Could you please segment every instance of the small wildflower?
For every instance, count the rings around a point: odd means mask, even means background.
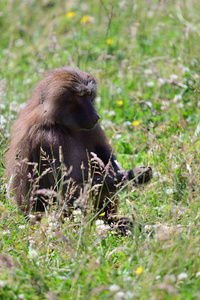
[[[160,87],[164,85],[166,81],[166,80],[162,78],[158,78],[158,86]]]
[[[19,225],[19,229],[25,229],[27,227],[24,225]]]
[[[77,209],[73,211],[73,215],[82,215],[82,213],[81,209],[77,208],[79,209]]]
[[[124,298],[125,294],[123,291],[120,291],[115,294],[115,299],[120,299]]]
[[[182,103],[178,103],[177,106],[179,108],[184,108],[184,104]]]
[[[20,47],[24,45],[24,40],[22,39],[18,39],[17,41],[16,39],[15,45],[16,47]]]
[[[162,176],[161,178],[160,176],[159,182],[162,182],[160,183],[168,181],[168,178],[166,176]]]
[[[148,81],[150,82],[147,82],[146,86],[147,84],[147,87],[153,87],[154,86],[154,82],[152,81]]]
[[[145,75],[151,75],[153,73],[151,69],[145,69],[144,71]]]
[[[51,253],[52,251],[52,249],[48,248],[46,250],[47,253]]]
[[[166,188],[166,194],[169,194],[167,195],[172,194],[174,193],[172,192],[174,192],[172,188],[168,188],[167,190]]]
[[[37,251],[33,249],[29,249],[28,257],[33,260],[36,261],[38,258],[38,252]]]
[[[176,103],[182,100],[182,96],[180,95],[175,95],[174,100],[172,100]]]
[[[108,114],[110,116],[115,116],[116,115],[115,111],[109,111]]]
[[[161,111],[162,110],[167,110],[168,109],[170,105],[168,101],[162,101]]]
[[[95,103],[96,102],[98,104],[102,103],[101,102],[101,97],[96,97]]]
[[[5,286],[5,282],[2,280],[0,280],[0,288],[4,288]]]
[[[96,220],[96,226],[99,226],[104,224],[104,221],[102,220]]]
[[[170,76],[170,80],[174,80],[173,81],[178,79],[178,76],[175,74],[171,74]]]
[[[109,287],[110,292],[117,292],[121,289],[120,288],[118,285],[114,284]]]
[[[133,120],[132,125],[136,127],[139,126],[140,122],[138,121],[134,121]]]
[[[183,273],[185,272],[181,273],[178,275],[178,280],[181,280],[189,278],[188,277],[187,273]]]
[[[32,226],[31,229],[36,230],[36,227],[34,226]]]
[[[83,24],[94,23],[94,18],[90,16],[83,16],[81,20],[82,25]]]
[[[73,18],[75,15],[75,13],[73,12],[68,12],[67,14],[66,12],[66,17],[69,18]]]
[[[99,215],[100,216],[104,216],[105,214],[105,212],[104,212]]]
[[[120,134],[116,134],[115,138],[118,139],[119,139],[123,136]]]
[[[129,121],[125,121],[123,124],[123,126],[130,126],[131,124],[131,122]]]
[[[82,217],[82,213],[81,209],[77,208],[79,209],[77,209],[73,211],[74,221],[76,222],[80,222]]]
[[[7,230],[3,230],[2,233],[3,235],[8,234],[10,234],[10,230],[8,228]]]
[[[143,267],[139,267],[135,272],[135,274],[141,274],[143,271]]]
[[[30,214],[28,215],[29,219],[34,219],[35,217],[35,215]]]
[[[106,233],[110,228],[110,226],[109,225],[105,225],[103,220],[97,220],[96,223],[96,229],[99,235],[100,233],[100,235]]]
[[[153,176],[155,177],[153,178],[158,178],[162,175],[161,174],[158,170],[157,172],[154,172]]]
[[[0,111],[4,111],[5,109],[5,104],[0,104]]]
[[[188,73],[190,72],[190,69],[188,67],[184,66],[182,66],[182,73],[185,73],[183,74]]]
[[[123,101],[119,100],[117,100],[116,103],[118,106],[122,106],[123,105]]]
[[[111,39],[107,39],[107,41],[106,41],[108,45],[110,45],[114,43],[115,42]]]
[[[200,271],[196,273],[196,278],[200,276]]]

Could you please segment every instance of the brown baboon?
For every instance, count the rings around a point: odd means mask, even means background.
[[[31,98],[13,125],[10,146],[6,158],[6,177],[10,179],[8,186],[9,192],[13,194],[21,210],[26,214],[32,211],[45,211],[48,190],[52,198],[56,199],[61,198],[68,208],[73,206],[74,202],[80,195],[80,191],[84,191],[84,183],[90,182],[91,188],[96,189],[96,196],[93,201],[94,209],[101,209],[105,204],[105,200],[115,193],[121,184],[131,180],[136,184],[144,183],[150,180],[152,176],[151,167],[138,167],[128,171],[122,172],[110,146],[104,132],[98,123],[99,117],[93,105],[96,94],[96,81],[92,76],[78,69],[64,67],[48,72],[36,87]],[[104,208],[105,216],[108,220],[111,212],[116,209],[117,204],[112,201]]]

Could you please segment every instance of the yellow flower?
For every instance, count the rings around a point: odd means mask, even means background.
[[[82,25],[83,24],[92,23],[94,22],[94,18],[90,16],[83,16],[81,20]]]
[[[75,15],[75,13],[73,12],[68,12],[67,14],[66,12],[66,17],[69,18],[73,18]]]
[[[140,122],[138,121],[134,121],[133,120],[132,125],[136,127],[137,126],[139,126]]]
[[[111,39],[107,39],[107,44],[109,45],[113,44],[114,41]]]
[[[104,216],[105,214],[105,212],[104,212],[99,215],[100,216]]]
[[[117,100],[116,103],[117,105],[122,106],[123,105],[123,101],[119,100]]]
[[[46,250],[47,253],[51,253],[52,251],[52,249],[48,248]]]
[[[141,274],[143,271],[143,267],[139,267],[135,272],[135,274]]]

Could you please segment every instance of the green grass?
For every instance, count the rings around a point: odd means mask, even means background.
[[[200,97],[199,93],[200,71],[199,55],[200,49],[199,0],[179,1],[109,1],[105,0],[93,1],[66,1],[56,0],[38,1],[25,1],[1,0],[0,5],[0,71],[0,158],[1,162],[0,225],[0,299],[172,299],[200,299],[200,195]],[[120,214],[134,214],[146,226],[143,232],[135,231],[132,236],[122,237],[110,231],[100,235],[98,226],[90,222],[91,216],[73,216],[61,222],[52,214],[36,225],[19,214],[16,205],[6,199],[3,181],[3,156],[8,146],[11,125],[16,117],[21,104],[29,98],[32,90],[41,77],[41,71],[60,67],[67,65],[78,67],[91,73],[97,78],[99,86],[97,108],[101,117],[102,124],[114,147],[119,161],[124,168],[131,168],[136,165],[150,164],[156,174],[149,185],[139,189],[129,189],[121,194]],[[81,21],[84,16],[93,17],[85,25]],[[69,12],[75,12],[74,18],[69,18],[65,15]]]

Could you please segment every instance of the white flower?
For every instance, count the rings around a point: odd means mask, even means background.
[[[23,85],[27,85],[31,83],[32,82],[31,78],[26,78],[23,83],[25,84]]]
[[[29,219],[34,219],[35,217],[35,215],[30,214],[28,215]]]
[[[174,97],[174,101],[173,99],[174,103],[176,103],[182,100],[182,96],[180,95],[175,95]]]
[[[185,73],[189,73],[190,71],[190,69],[188,67],[184,66],[182,66],[182,72]]]
[[[25,229],[27,227],[24,225],[19,225],[19,229]]]
[[[30,249],[35,243],[35,241],[30,238],[29,241]]]
[[[114,284],[109,287],[110,292],[117,292],[121,289],[120,288],[118,285]]]
[[[200,271],[196,273],[196,278],[200,276]]]
[[[20,47],[24,45],[24,43],[23,39],[18,39],[17,41],[16,39],[15,45],[16,47]]]
[[[5,282],[2,280],[0,280],[0,288],[4,288],[5,286]]]
[[[179,108],[184,108],[184,104],[182,103],[178,103],[177,106]]]
[[[18,112],[19,105],[18,104],[16,101],[12,101],[9,106],[10,107],[10,111],[13,112]]]
[[[146,106],[147,104],[149,108],[153,108],[151,107],[153,106],[151,102],[147,101],[146,102]]]
[[[164,182],[168,181],[167,177],[163,176],[161,178],[160,176],[159,182]]]
[[[6,229],[8,230],[3,230],[2,233],[3,235],[11,233],[10,232],[10,230]]]
[[[130,276],[127,276],[123,277],[123,279],[124,282],[131,281],[132,281],[132,278]]]
[[[130,126],[131,124],[131,122],[129,121],[125,121],[123,124],[123,126]]]
[[[170,106],[168,101],[162,101],[162,103],[161,110],[165,110],[169,108],[169,106]]]
[[[98,104],[102,103],[101,102],[101,97],[97,96],[99,97],[96,97],[95,102]]]
[[[188,277],[187,273],[183,273],[185,272],[181,273],[178,275],[178,280],[181,280],[189,278]]]
[[[178,78],[179,77],[175,74],[171,74],[170,77],[171,80],[177,80]]]
[[[154,86],[154,82],[150,81],[148,82],[147,83],[148,88],[149,87],[153,87]]]
[[[104,221],[102,220],[98,220],[100,219],[96,220],[96,226],[99,226],[104,224]]]
[[[120,134],[116,134],[115,138],[118,139],[119,139],[123,136]]]
[[[80,222],[81,221],[82,213],[81,209],[77,208],[79,209],[77,209],[73,211],[74,221],[76,222]]]
[[[172,194],[173,194],[174,190],[172,188],[168,188],[167,190],[166,188],[166,194],[169,194],[167,195]]]
[[[116,112],[112,110],[113,111],[111,111],[107,114],[110,116],[115,116],[116,114]]]
[[[28,257],[33,260],[36,261],[38,258],[38,252],[36,250],[29,248],[29,250]]]
[[[5,104],[0,104],[0,111],[1,111],[5,110]]]
[[[80,209],[77,209],[73,211],[73,215],[82,215],[82,213]]]
[[[166,81],[166,80],[162,78],[158,78],[158,86],[160,87],[164,85]]]
[[[153,174],[154,178],[160,178],[161,174],[161,173],[157,171],[158,172],[154,172]]]
[[[145,69],[144,71],[145,75],[151,75],[153,73],[151,69]]]
[[[3,115],[0,115],[0,124],[3,125],[7,123],[7,121]]]
[[[115,299],[119,299],[124,298],[125,294],[123,291],[120,291],[115,294]]]
[[[106,233],[109,229],[110,231],[110,227],[109,225],[105,225],[103,220],[97,220],[96,223],[96,230],[98,234],[101,234],[99,235]]]

